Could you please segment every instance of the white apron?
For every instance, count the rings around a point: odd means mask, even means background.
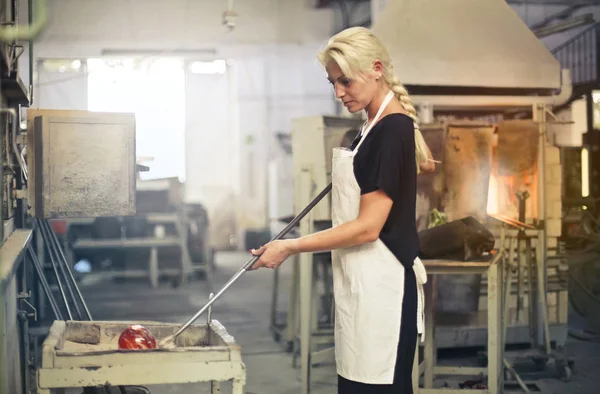
[[[337,373],[346,379],[369,384],[393,384],[401,322],[405,268],[379,238],[374,242],[332,251],[332,265],[334,285],[335,309],[335,349]],[[361,140],[353,151],[343,148],[335,148],[333,152],[332,171],[332,223],[334,227],[357,218],[359,212],[360,190],[354,175],[353,158],[368,133],[379,118],[393,96],[391,91],[382,104],[376,116],[368,127],[363,129]],[[423,334],[424,322],[424,299],[423,285],[427,279],[425,269],[418,257],[414,263],[418,294],[417,321],[418,333]]]

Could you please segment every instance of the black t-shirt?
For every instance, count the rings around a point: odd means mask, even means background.
[[[415,134],[413,120],[405,114],[396,113],[384,116],[372,128],[359,148],[354,158],[354,173],[362,195],[380,189],[393,200],[392,208],[379,236],[381,240],[404,266],[408,269],[412,269],[414,259],[418,256],[419,241],[416,225],[416,186],[417,174],[415,154]],[[355,148],[360,136],[351,145],[351,149]]]

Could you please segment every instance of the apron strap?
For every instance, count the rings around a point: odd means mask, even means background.
[[[367,125],[367,120],[363,126],[363,130],[360,135],[363,136],[359,142],[355,148],[354,147],[353,153],[356,153],[358,149],[362,143],[365,139],[368,133],[376,123],[379,119],[382,113],[394,96],[394,92],[390,90],[387,94],[378,111],[372,122],[368,126],[365,130],[365,125]]]

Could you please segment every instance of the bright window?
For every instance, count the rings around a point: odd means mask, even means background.
[[[135,58],[94,58],[87,61],[89,73],[88,84],[88,110],[99,112],[112,112],[135,113],[136,119],[136,154],[139,162],[150,167],[150,171],[139,174],[142,179],[152,179],[172,177],[179,177],[181,181],[185,180],[185,85],[184,63],[182,59],[149,57]]]

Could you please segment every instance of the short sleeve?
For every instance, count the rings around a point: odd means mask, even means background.
[[[363,167],[362,182],[359,182],[361,190],[361,194],[366,194],[378,190],[382,190],[394,201],[400,192],[404,160],[403,131],[403,127],[399,128],[397,124],[387,124],[378,131],[379,135],[372,143],[370,147],[368,166]],[[393,125],[397,127],[390,127]]]

